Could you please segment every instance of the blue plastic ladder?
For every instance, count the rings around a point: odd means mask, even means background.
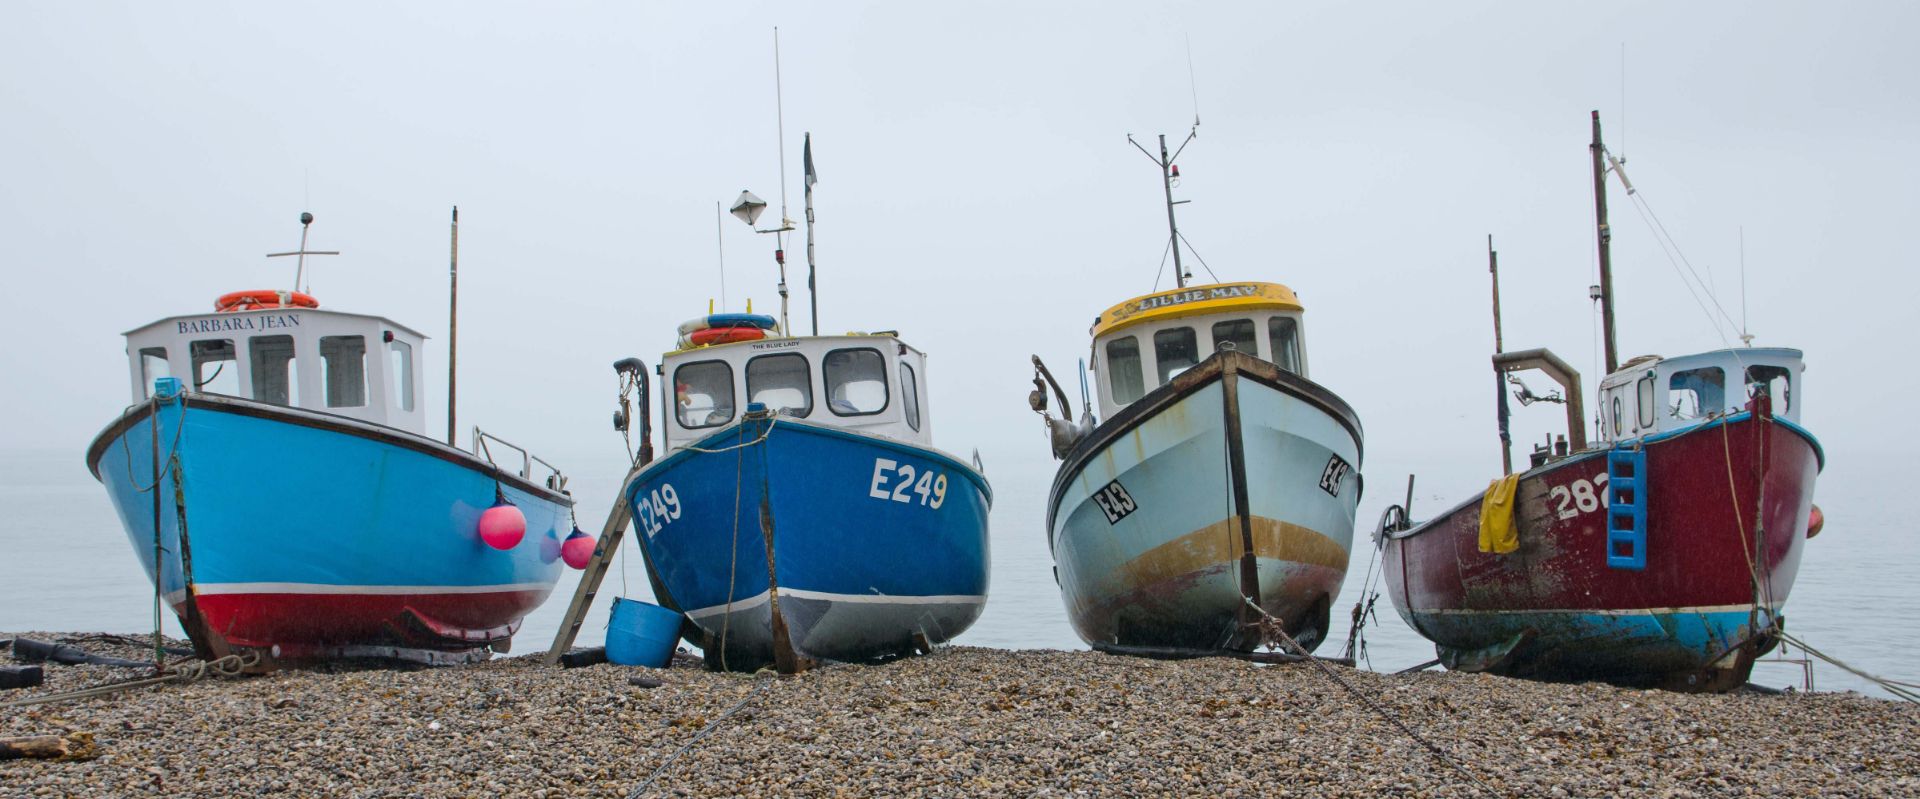
[[[1648,480],[1645,449],[1637,447],[1619,447],[1608,451],[1607,523],[1607,565],[1612,568],[1642,570],[1646,565],[1646,530],[1647,516],[1645,490]]]

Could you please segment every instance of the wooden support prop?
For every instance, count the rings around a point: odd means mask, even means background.
[[[34,687],[42,684],[44,677],[43,667],[37,665],[9,665],[0,667],[0,689],[12,689]]]
[[[50,759],[64,761],[94,759],[99,753],[91,732],[72,732],[63,736],[55,735],[7,738],[0,738],[0,760],[27,758]]]
[[[626,501],[626,488],[650,459],[650,447],[646,447],[647,457],[635,463],[617,493],[593,554],[581,578],[562,624],[544,660],[547,666],[560,665],[563,656],[568,653],[598,592],[601,583],[617,555],[630,520],[630,510]]]

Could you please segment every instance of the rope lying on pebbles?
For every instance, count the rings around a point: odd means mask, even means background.
[[[1397,716],[1340,677],[1328,666],[1286,632],[1282,623],[1248,598],[1242,600],[1264,618],[1259,624],[1263,633],[1280,639],[1340,687],[1366,704],[1374,712],[1404,733],[1438,759],[1480,787],[1497,796],[1502,795],[1477,774],[1421,735]]]
[[[755,686],[746,696],[713,719],[654,770],[647,780],[626,795],[625,799],[636,799],[645,794],[648,790],[679,757],[690,749],[705,736],[718,727],[721,722],[743,708],[776,679],[771,671],[763,669],[758,675]]]
[[[95,697],[167,683],[195,681],[210,676],[237,676],[259,661],[259,654],[253,653],[245,656],[230,655],[211,661],[192,662],[172,667],[165,673],[152,677],[103,684],[75,690],[8,701],[0,704],[0,708],[12,708]]]

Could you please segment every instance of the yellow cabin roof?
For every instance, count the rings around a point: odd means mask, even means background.
[[[1302,311],[1303,307],[1292,290],[1281,284],[1260,282],[1238,282],[1194,286],[1133,298],[1109,308],[1098,317],[1091,330],[1091,335],[1096,338],[1141,323],[1234,310],[1279,310]]]

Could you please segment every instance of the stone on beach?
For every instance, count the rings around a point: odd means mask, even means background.
[[[880,666],[826,666],[792,678],[598,665],[574,669],[544,668],[534,656],[437,669],[338,664],[17,709],[0,719],[0,737],[92,732],[102,756],[89,762],[12,761],[0,767],[0,796],[255,795],[374,797],[481,795],[561,797],[627,795],[702,730],[714,726],[649,786],[652,796],[1086,795],[1105,796],[1473,796],[1487,794],[1309,665],[1258,666],[1234,660],[1156,661],[1083,652],[993,650],[957,647]],[[1436,672],[1397,676],[1334,667],[1345,680],[1396,715],[1503,796],[1914,795],[1920,789],[1920,706],[1846,694],[1695,695]],[[45,686],[5,697],[68,690],[142,675],[102,665],[49,667]],[[87,642],[91,652],[139,659],[152,649]]]

